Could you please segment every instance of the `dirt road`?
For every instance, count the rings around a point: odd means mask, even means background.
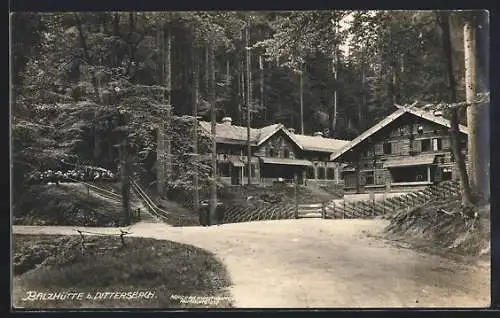
[[[367,235],[367,233],[380,234],[387,222],[382,220],[330,220],[304,219],[240,223],[209,227],[187,227],[177,228],[160,224],[141,222],[131,227],[134,236],[166,239],[197,246],[214,252],[227,266],[233,282],[232,291],[235,307],[290,307],[294,308],[333,307],[487,307],[490,301],[490,264],[482,263],[474,266],[459,264],[450,260],[395,247]],[[14,226],[13,232],[21,234],[75,234],[74,227],[58,227]],[[93,228],[92,231],[106,232],[114,230]]]

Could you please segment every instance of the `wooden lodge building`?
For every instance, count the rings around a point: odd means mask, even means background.
[[[320,133],[316,133],[312,136],[296,134],[293,129],[287,129],[281,124],[275,124],[259,128],[250,128],[251,153],[251,183],[257,185],[270,185],[277,181],[293,182],[295,174],[300,185],[340,188],[346,193],[387,192],[403,192],[419,189],[440,181],[458,178],[458,173],[454,169],[449,132],[450,122],[437,113],[432,113],[413,107],[398,106],[394,112],[372,127],[351,141],[326,138]],[[247,127],[233,125],[230,117],[224,117],[221,123],[216,123],[217,160],[218,164],[217,173],[221,181],[228,185],[243,185],[248,183],[247,148]],[[466,126],[459,125],[461,147],[465,152],[468,131]],[[211,126],[209,122],[201,121],[200,125],[205,134],[210,135]],[[205,160],[210,156],[202,156]]]
[[[311,136],[296,134],[293,129],[287,129],[281,124],[274,124],[263,128],[250,128],[251,158],[251,183],[259,185],[270,185],[278,181],[293,182],[295,174],[299,184],[310,186],[319,185],[325,186],[332,185],[336,186],[342,183],[340,164],[330,160],[330,155],[349,143],[349,141],[326,138],[320,133]],[[230,117],[224,117],[221,123],[216,123],[217,163],[218,161],[217,174],[222,182],[229,185],[242,185],[248,183],[247,136],[247,127],[233,125]],[[209,135],[211,130],[211,122],[200,121],[200,126],[205,134]],[[204,155],[202,158],[207,159]]]
[[[397,110],[360,135],[330,157],[331,161],[346,164],[342,172],[345,193],[358,192],[406,191],[420,188],[440,181],[458,178],[458,174],[454,169],[449,132],[450,122],[437,113],[432,113],[417,108],[398,106]],[[459,125],[461,148],[466,151],[467,133],[467,127]]]

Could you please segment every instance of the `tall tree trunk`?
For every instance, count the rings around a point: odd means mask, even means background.
[[[120,34],[120,25],[119,27],[120,21],[120,12],[116,12],[114,13],[113,26],[113,35],[115,36],[119,36]]]
[[[216,132],[216,116],[215,93],[215,57],[214,46],[213,41],[210,45],[210,54],[209,62],[210,70],[209,97],[209,101],[211,109],[211,133],[212,145],[211,164],[212,168],[210,190],[210,208],[209,217],[210,225],[215,218],[216,209],[217,205],[217,155]]]
[[[205,96],[207,99],[208,100],[209,99],[210,91],[209,85],[210,72],[209,67],[210,69],[209,52],[209,46],[207,45],[205,49]]]
[[[397,87],[397,73],[395,64],[392,68],[392,80],[391,85],[392,99],[392,103],[393,105],[398,103],[398,101],[397,94],[398,96]]]
[[[304,113],[303,94],[303,67],[301,64],[301,68],[299,74],[299,86],[300,104],[300,130],[302,135],[304,135]]]
[[[358,108],[358,126],[360,133],[365,129],[365,120],[364,111],[365,113],[367,107],[366,105],[367,101],[366,90],[366,55],[367,45],[366,43],[364,47],[363,45],[363,52],[361,65],[362,71],[361,77],[362,76],[361,82],[362,86],[362,100]]]
[[[261,111],[264,111],[264,120],[266,116],[266,112],[264,102],[264,68],[262,56],[261,54],[259,57],[260,78],[260,103]]]
[[[251,183],[251,174],[252,170],[251,161],[251,143],[250,136],[251,114],[251,76],[250,78],[251,70],[251,59],[249,43],[249,25],[247,25],[246,28],[245,44],[246,54],[246,72],[247,86],[246,84],[247,92],[246,96],[247,120],[247,165],[248,163],[247,172],[248,176],[247,183],[249,186]]]
[[[128,143],[128,139],[125,135],[121,143],[120,152],[120,168],[121,190],[122,203],[123,215],[123,223],[125,226],[130,224],[130,177],[129,164]]]
[[[334,44],[332,57],[331,62],[331,67],[333,75],[333,80],[329,80],[332,85],[333,86],[329,88],[334,91],[333,92],[332,108],[330,112],[331,113],[330,122],[329,137],[334,139],[337,123],[337,88],[338,66],[339,66],[338,62],[338,48],[337,44]],[[332,27],[335,38],[338,33],[338,22],[335,18],[334,22],[332,19],[333,26]]]
[[[464,156],[460,148],[460,137],[457,108],[453,108],[449,111],[451,112],[450,121],[450,136],[452,149],[455,159],[455,167],[459,173],[462,191],[462,205],[470,205],[472,201],[471,191],[469,185]],[[439,12],[438,15],[443,32],[443,46],[447,64],[447,70],[450,89],[450,102],[455,103],[457,100],[456,85],[453,70],[453,61],[450,31],[450,26],[449,15],[445,12]]]
[[[330,139],[335,137],[336,126],[337,122],[337,100],[337,90],[338,66],[337,55],[335,52],[335,57],[332,61],[333,80],[329,81],[331,82],[331,90],[333,91],[332,102],[331,114],[330,121],[330,128],[329,135]]]
[[[193,195],[193,204],[196,215],[199,213],[199,175],[198,177],[199,170],[198,165],[199,161],[198,154],[198,115],[199,85],[199,63],[198,56],[196,48],[193,48],[193,60],[194,64],[193,71],[193,87],[194,85],[193,94],[193,115],[194,119],[193,136],[193,159],[194,163],[193,180],[193,186],[194,190]]]
[[[245,86],[246,88],[245,81],[245,64],[243,56],[240,65],[240,69],[241,69],[239,81],[240,93],[240,104],[239,102],[238,107],[239,117],[240,123],[242,123],[244,118],[243,113],[243,108],[242,106],[246,104],[246,95]]]
[[[478,172],[477,179],[477,188],[480,196],[488,201],[490,197],[490,116],[489,111],[490,106],[488,102],[483,104],[478,105],[478,118],[477,122],[481,123],[478,128],[477,135],[478,144],[477,145]],[[487,11],[478,12],[474,26],[476,33],[476,48],[477,70],[478,75],[477,80],[477,90],[482,93],[487,93],[489,89],[489,14]]]
[[[172,88],[171,56],[172,44],[171,30],[165,25],[166,39],[166,44],[165,51],[166,55],[165,62],[166,95],[166,102],[167,106],[165,116],[165,158],[165,179],[167,183],[171,181],[172,171],[171,141],[171,134],[172,106],[171,94]]]
[[[478,153],[478,147],[483,141],[478,139],[478,109],[479,105],[471,105],[467,106],[467,125],[469,130],[467,148],[468,148],[469,180],[472,193],[476,194],[478,193],[477,182],[480,172],[481,163],[479,162]],[[476,44],[473,26],[471,20],[467,19],[464,24],[463,33],[464,31],[465,75],[465,82],[466,86],[465,90],[466,94],[466,100],[468,103],[472,103],[476,96],[476,55],[475,48]]]
[[[167,114],[163,114],[158,121],[157,128],[157,143],[156,154],[157,158],[156,167],[157,187],[158,199],[163,195],[165,187],[165,146],[164,127],[165,123],[163,118]],[[165,67],[164,65],[165,61],[164,57],[165,49],[163,38],[161,30],[158,30],[157,37],[158,46],[160,46],[161,58],[161,66],[160,79],[164,85],[165,73]]]

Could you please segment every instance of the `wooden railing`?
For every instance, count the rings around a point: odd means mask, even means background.
[[[113,249],[126,246],[125,240],[125,236],[131,234],[133,234],[127,230],[121,229],[119,229],[120,233],[103,233],[87,231],[79,230],[74,230],[79,233],[81,240],[80,244],[81,248],[81,254],[84,255],[87,248],[97,245],[95,243],[91,243],[86,241],[85,239],[85,235],[96,236],[120,236],[121,246],[114,246],[102,248],[100,249]]]

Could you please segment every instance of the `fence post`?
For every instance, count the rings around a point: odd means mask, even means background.
[[[343,202],[342,217],[343,220],[345,217],[345,213],[346,203],[344,198]]]
[[[295,207],[295,219],[298,219],[298,186],[298,182],[296,172],[294,175],[294,189]]]
[[[322,206],[322,218],[325,219],[326,219],[326,205],[323,201]]]
[[[125,246],[125,243],[124,238],[125,232],[121,231],[120,237],[122,245],[123,246]]]
[[[84,234],[79,230],[78,230],[76,231],[80,234],[81,238],[81,253],[83,257],[84,254],[85,247]]]
[[[333,213],[333,219],[335,219],[336,208],[336,204],[334,202],[332,207]]]

